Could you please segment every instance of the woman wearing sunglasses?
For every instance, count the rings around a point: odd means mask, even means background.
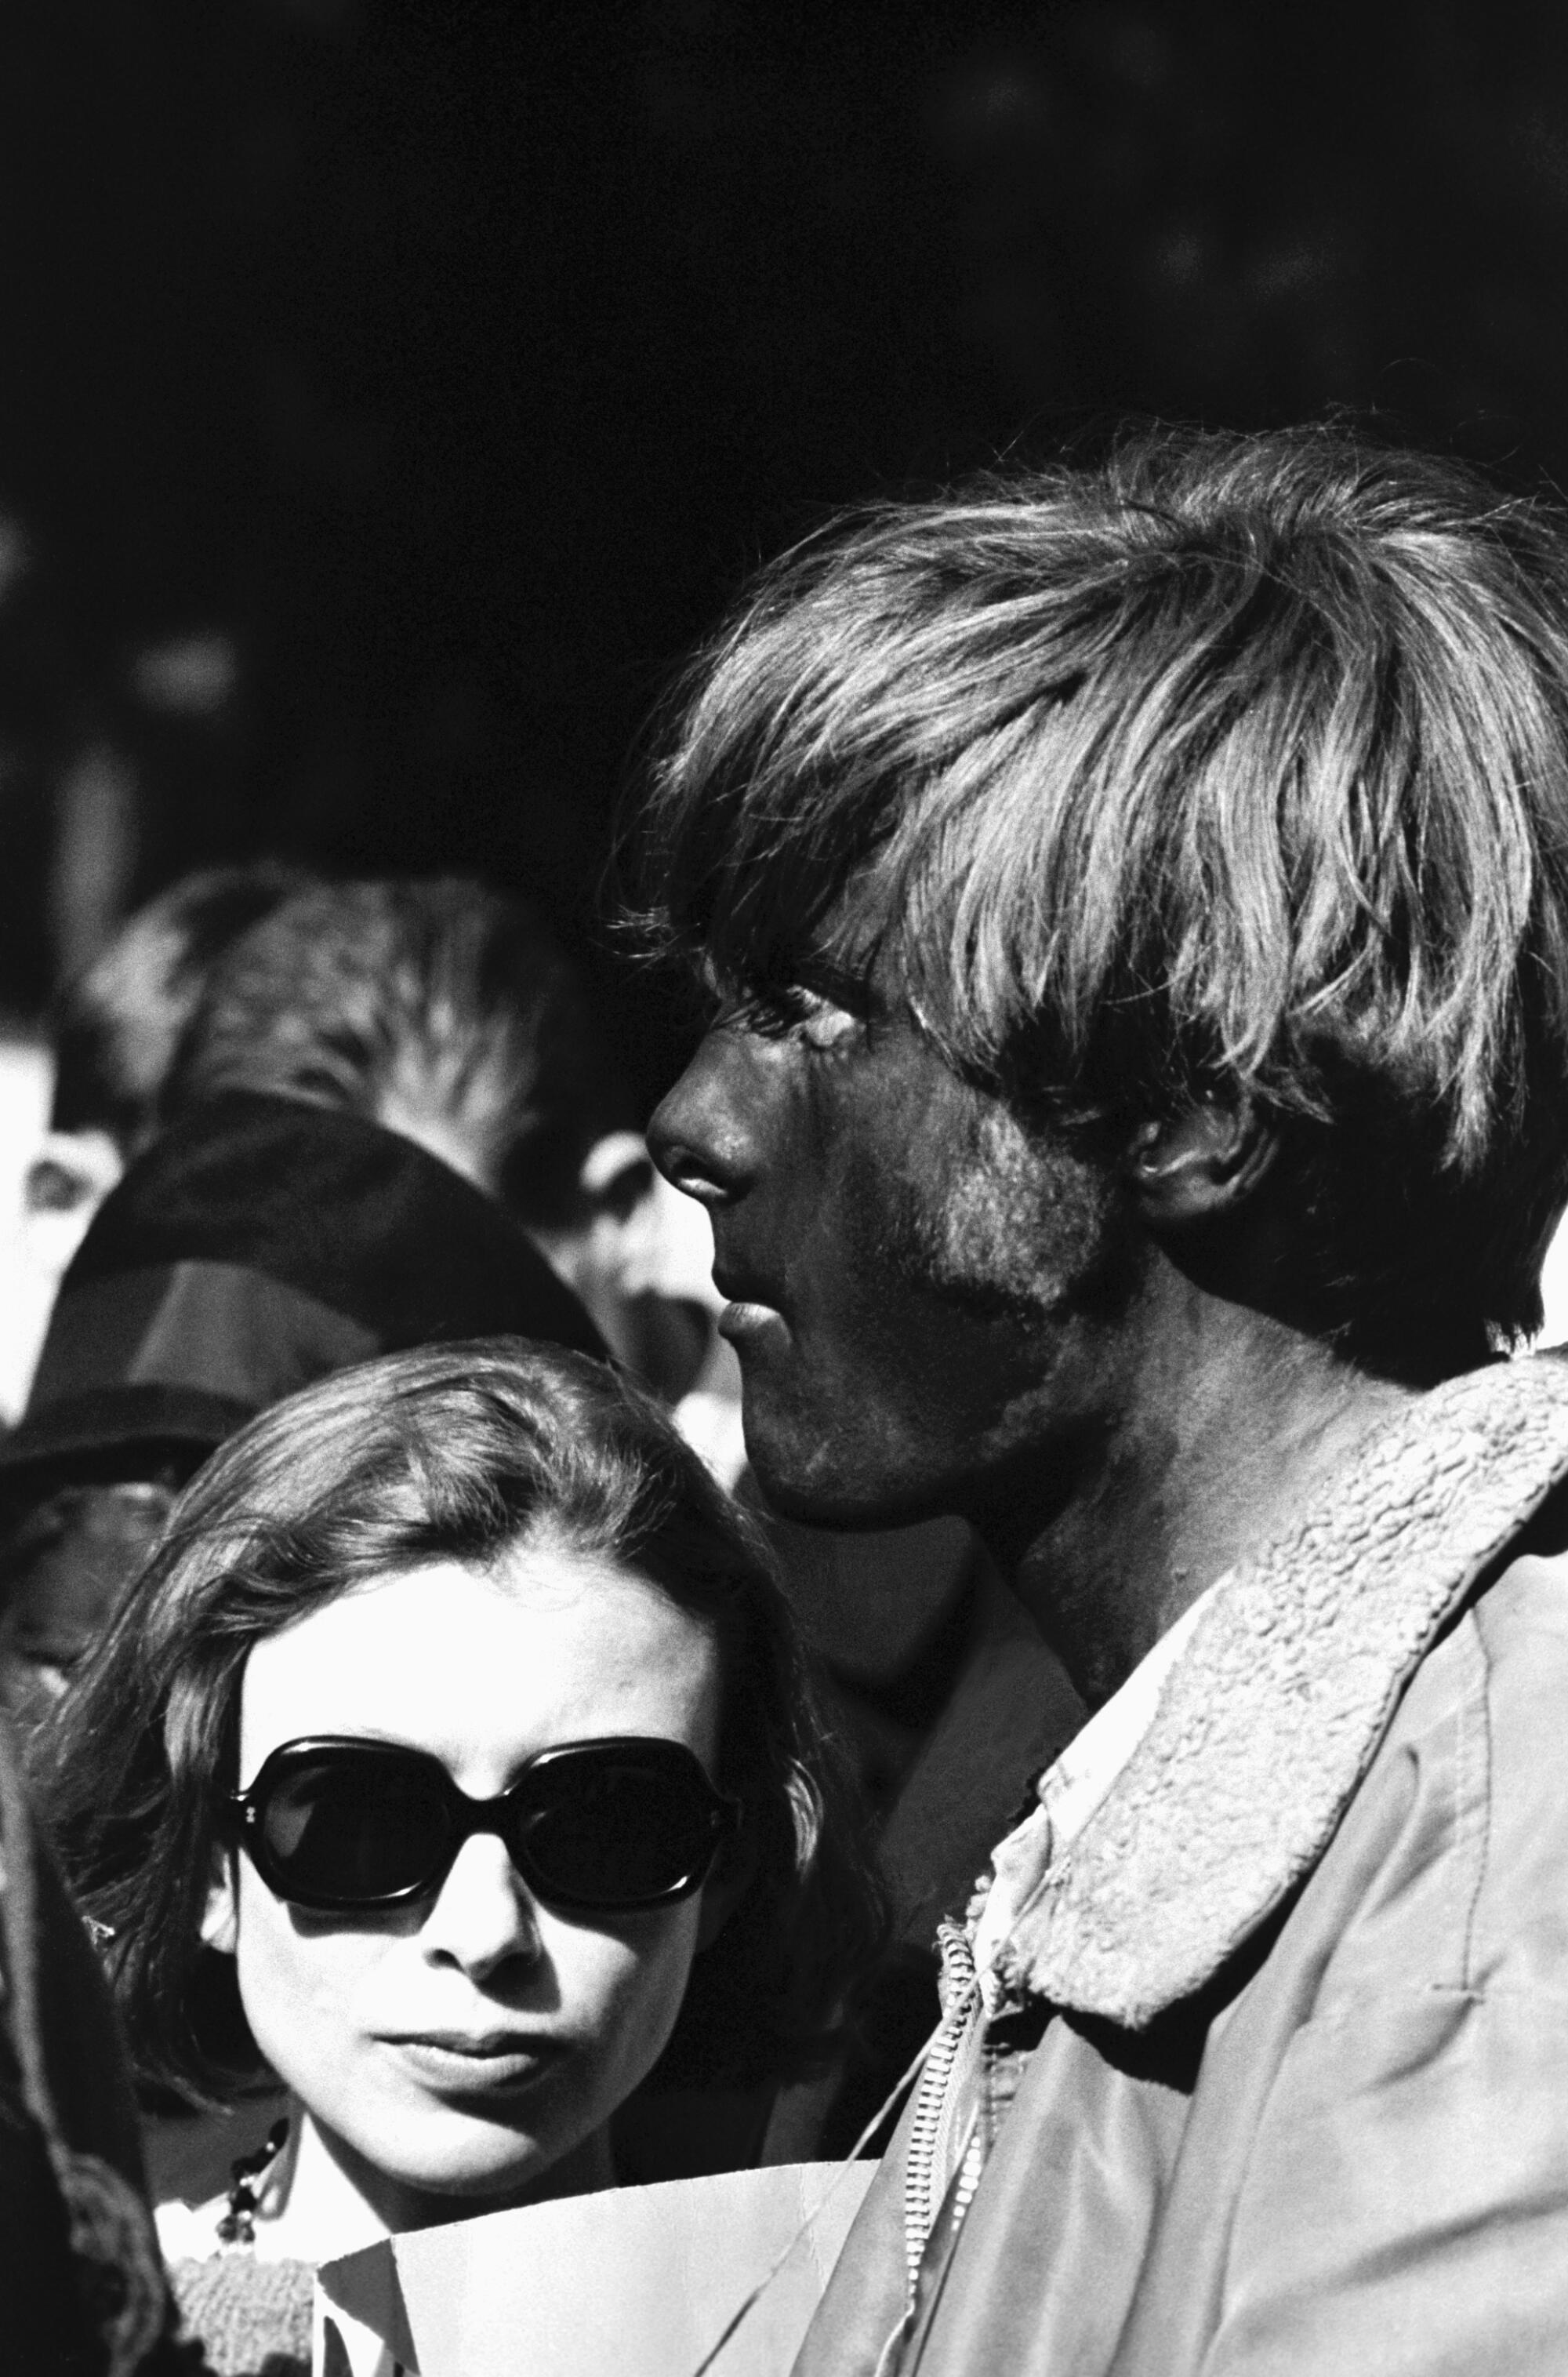
[[[316,2262],[391,2231],[615,2182],[609,2118],[654,2067],[731,2085],[805,2068],[830,2042],[849,1975],[875,1938],[867,1888],[842,1830],[790,1624],[753,1530],[650,1401],[583,1356],[499,1340],[392,1356],[336,1375],[274,1408],[220,1450],[186,1490],[107,1638],[63,1705],[53,1762],[55,1832],[82,1906],[102,1940],[137,2062],[146,2077],[221,2103],[269,2068],[291,2092],[291,2126],[269,2165],[168,2234],[182,2253],[247,2244],[256,2258]]]

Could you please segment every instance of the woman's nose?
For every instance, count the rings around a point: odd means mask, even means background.
[[[434,1962],[454,1964],[479,1980],[515,1958],[532,1963],[542,1952],[535,1904],[498,1835],[482,1832],[470,1836],[461,1847],[422,1926],[421,1936],[425,1954]]]
[[[648,1147],[660,1171],[678,1188],[711,1209],[735,1202],[752,1184],[760,1164],[765,1082],[760,1077],[757,1057],[747,1033],[720,1026],[708,1033],[683,1072],[655,1112],[647,1129]]]

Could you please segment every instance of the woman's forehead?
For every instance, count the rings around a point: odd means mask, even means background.
[[[245,1666],[241,1709],[241,1781],[247,1781],[271,1750],[287,1740],[318,1733],[368,1733],[425,1748],[443,1759],[464,1787],[483,1793],[505,1787],[510,1770],[539,1750],[562,1741],[615,1733],[648,1733],[685,1741],[707,1760],[718,1746],[719,1660],[711,1625],[678,1607],[653,1581],[612,1559],[540,1545],[517,1547],[484,1567],[440,1560],[358,1584],[255,1646]]]

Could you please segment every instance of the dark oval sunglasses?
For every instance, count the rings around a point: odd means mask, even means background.
[[[508,1791],[482,1802],[464,1795],[434,1753],[374,1738],[327,1737],[293,1740],[271,1751],[248,1789],[224,1798],[230,1834],[274,1895],[309,1911],[356,1913],[404,1905],[440,1888],[463,1843],[478,1831],[498,1834],[521,1878],[542,1903],[564,1911],[627,1913],[673,1903],[701,1887],[722,1844],[739,1829],[742,1803],[715,1790],[693,1751],[681,1743],[657,1738],[607,1738],[552,1747],[530,1759]]]

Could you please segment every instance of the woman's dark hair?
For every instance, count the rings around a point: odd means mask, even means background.
[[[215,1866],[219,1796],[237,1786],[242,1677],[251,1646],[363,1582],[443,1559],[484,1565],[540,1535],[636,1570],[716,1632],[724,1682],[718,1781],[742,1799],[753,1876],[719,1939],[697,1957],[682,2017],[659,2070],[667,2082],[742,2085],[809,2069],[826,2058],[840,2030],[848,1989],[881,1939],[877,1900],[852,1838],[835,1757],[815,1713],[797,1637],[757,1533],[653,1402],[600,1363],[520,1340],[498,1338],[395,1354],[334,1375],[272,1408],[218,1451],[182,1495],[112,1627],[61,1704],[43,1780],[57,1843],[84,1914],[111,1932],[105,1950],[139,2073],[189,2094],[225,2096],[262,2068],[240,2010],[232,1960],[200,1945],[199,1928]]]

